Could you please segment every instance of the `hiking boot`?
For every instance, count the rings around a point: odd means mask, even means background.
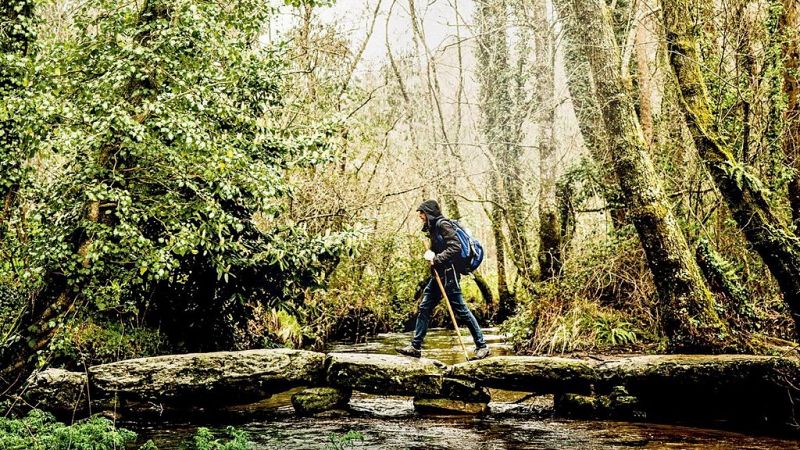
[[[478,360],[483,359],[489,356],[490,352],[488,346],[484,346],[486,347],[477,348],[473,357],[472,360]]]
[[[421,357],[421,350],[417,348],[412,345],[408,345],[402,348],[395,348],[396,351],[401,354],[404,355],[417,358]]]

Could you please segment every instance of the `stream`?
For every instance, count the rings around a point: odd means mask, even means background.
[[[401,397],[384,397],[354,393],[347,412],[333,411],[311,418],[296,417],[290,399],[294,390],[273,397],[254,405],[248,405],[227,413],[216,414],[212,420],[201,423],[147,423],[131,422],[119,424],[139,433],[138,446],[150,439],[161,449],[177,449],[201,425],[220,431],[231,425],[248,432],[251,449],[318,449],[358,448],[381,449],[625,449],[633,448],[654,449],[800,449],[800,442],[794,440],[683,426],[641,423],[552,419],[549,412],[553,396],[528,397],[525,393],[492,390],[491,413],[486,417],[420,415],[415,413],[411,398]],[[425,341],[424,356],[450,364],[464,362],[463,353],[453,333],[445,329],[431,329]],[[394,353],[394,348],[410,341],[410,333],[383,333],[362,344],[333,343],[325,351],[333,352]],[[493,355],[509,354],[510,349],[496,328],[486,328],[484,333]],[[363,439],[353,441],[351,446],[343,446],[339,439],[350,431],[358,431]],[[472,340],[463,329],[466,348],[472,351]]]

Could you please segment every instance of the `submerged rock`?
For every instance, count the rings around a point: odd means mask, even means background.
[[[599,398],[593,395],[586,395],[570,393],[564,393],[555,395],[554,404],[554,411],[558,416],[570,418],[581,419],[599,418],[603,416],[605,412],[603,403]]]
[[[291,401],[297,414],[302,415],[312,415],[328,410],[342,408],[347,405],[351,397],[352,391],[348,389],[340,389],[328,387],[317,387],[315,388],[307,388],[291,396]]]
[[[473,414],[482,414],[488,412],[488,403],[491,398],[488,389],[479,386],[474,382],[449,378],[444,378],[440,392],[435,395],[419,395],[414,397],[414,407],[418,412],[439,414],[444,413]]]
[[[423,358],[413,358],[401,356],[378,354],[341,353],[329,353],[328,358],[327,381],[331,386],[348,388],[367,393],[382,395],[435,395],[440,392],[443,380],[443,364],[437,361]]]
[[[440,397],[470,402],[487,403],[492,399],[487,388],[480,386],[476,383],[470,381],[451,378],[443,378],[442,388],[438,396]]]
[[[425,398],[415,397],[413,402],[415,410],[421,413],[438,414],[461,414],[478,415],[485,414],[489,412],[488,404],[479,402],[468,402],[446,398]]]
[[[621,420],[645,419],[645,413],[640,410],[639,401],[636,397],[630,395],[623,386],[615,386],[609,395],[586,395],[570,393],[557,394],[554,399],[554,411],[556,415],[569,418],[588,419],[606,419],[611,418]]]
[[[296,386],[317,385],[323,381],[325,355],[321,353],[288,349],[266,349],[232,352],[218,352],[160,356],[127,360],[89,367],[89,376],[93,387],[104,393],[117,394],[122,398],[172,403],[185,403],[195,405],[220,404],[232,404],[257,400]]]
[[[516,390],[535,393],[558,393],[562,392],[587,393],[591,391],[591,386],[597,379],[597,373],[591,364],[583,360],[555,357],[523,356],[500,356],[453,365],[447,376],[475,381],[482,386],[510,390]]]

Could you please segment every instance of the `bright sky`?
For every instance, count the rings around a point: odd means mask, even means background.
[[[339,23],[342,29],[347,30],[354,48],[358,46],[366,36],[374,10],[380,3],[380,12],[371,38],[364,53],[364,63],[372,65],[386,60],[386,39],[387,31],[393,52],[397,53],[410,48],[412,44],[411,20],[409,14],[409,0],[338,0],[334,6],[316,9],[318,15],[325,23]],[[423,22],[423,30],[428,44],[433,52],[445,41],[456,36],[456,23],[461,27],[461,36],[468,36],[471,32],[464,26],[470,24],[473,11],[473,0],[414,0],[418,16]],[[273,32],[279,32],[286,29],[296,22],[292,17],[291,8],[282,7],[280,16],[273,19]],[[387,18],[391,8],[391,16],[387,25]]]

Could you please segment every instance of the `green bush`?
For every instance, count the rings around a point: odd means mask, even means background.
[[[659,340],[657,320],[652,314],[655,293],[641,249],[635,236],[623,232],[604,242],[575,250],[565,265],[568,276],[537,284],[533,295],[520,295],[518,313],[503,325],[503,329],[512,335],[511,341],[517,351],[525,353],[559,353],[577,351],[626,349]]]
[[[106,363],[124,359],[159,355],[164,346],[164,337],[156,330],[129,323],[104,321],[91,318],[84,321],[71,323],[61,329],[59,334],[55,337],[50,347],[55,357],[66,359],[67,364],[93,365]]]
[[[191,440],[190,444],[183,447],[186,450],[247,450],[248,437],[247,433],[229,426],[226,429],[224,437],[217,438],[212,431],[204,427],[199,428]]]
[[[326,450],[344,450],[354,448],[357,442],[363,442],[364,439],[362,433],[352,430],[342,435],[331,434],[328,438],[329,442],[325,447]]]
[[[504,329],[512,334],[512,342],[518,350],[525,352],[542,353],[562,353],[580,350],[609,349],[616,347],[628,347],[639,343],[642,332],[635,327],[623,313],[587,300],[576,300],[568,305],[558,305],[551,303],[523,311],[504,324]]]
[[[336,150],[331,136],[340,128],[339,120],[317,120],[313,127],[294,128],[281,125],[287,67],[282,48],[253,46],[273,10],[263,0],[235,0],[224,3],[187,0],[150,0],[146,2],[91,0],[74,5],[61,33],[45,34],[37,43],[37,73],[28,74],[38,107],[14,109],[15,122],[37,124],[47,119],[46,131],[25,142],[25,151],[0,163],[0,185],[11,172],[25,178],[14,184],[20,204],[3,217],[2,245],[15,249],[13,266],[0,262],[0,281],[9,277],[29,291],[43,292],[39,305],[63,296],[76,298],[77,322],[92,318],[132,321],[159,329],[176,351],[200,351],[235,347],[235,332],[247,324],[247,304],[259,303],[270,306],[301,301],[305,289],[319,287],[358,234],[348,227],[316,230],[284,218],[293,194],[285,176],[288,169],[323,165]],[[67,322],[55,319],[40,323],[21,323],[13,342],[25,342]],[[36,168],[22,174],[18,169],[35,157]],[[0,106],[0,116],[7,113],[5,99]]]
[[[67,425],[58,421],[49,413],[34,408],[25,417],[17,418],[0,417],[0,449],[7,450],[122,450],[134,443],[137,436],[134,432],[121,428],[117,428],[111,420],[100,416],[95,416]],[[201,427],[180,447],[185,450],[247,450],[248,436],[246,432],[229,426],[221,435],[217,435],[207,428]],[[157,446],[150,440],[138,448],[141,450],[158,450]],[[348,434],[345,439],[339,440],[344,446],[356,438]]]
[[[103,417],[95,416],[89,418],[68,426],[55,420],[51,414],[38,410],[32,410],[24,418],[8,418],[0,417],[0,448],[7,450],[90,450],[121,449],[136,439],[136,433],[124,429],[116,428],[111,421]]]

